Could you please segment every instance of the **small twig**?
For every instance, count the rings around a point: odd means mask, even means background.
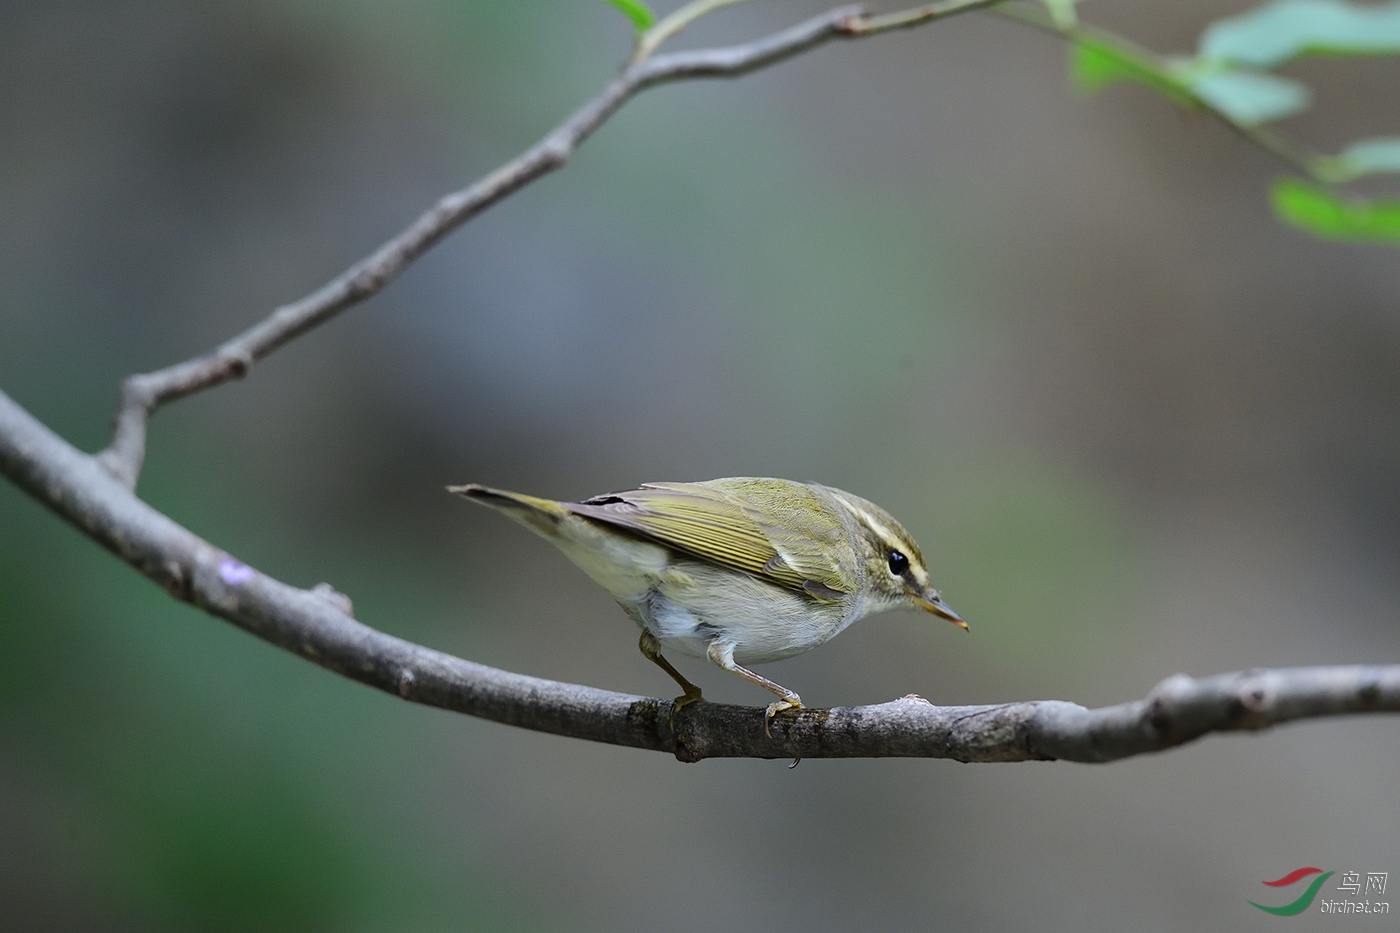
[[[466,661],[377,631],[350,617],[348,599],[325,585],[304,591],[268,577],[201,539],[144,502],[90,457],[76,450],[0,392],[0,470],[22,488],[177,597],[323,667],[407,700],[547,733],[671,753],[684,762],[711,758],[930,757],[972,762],[1051,760],[1105,762],[1175,747],[1214,731],[1257,730],[1292,720],[1357,713],[1400,712],[1400,665],[1248,671],[1195,680],[1182,674],[1166,679],[1143,700],[1092,710],[1064,701],[1035,701],[976,707],[939,707],[913,696],[874,706],[806,710],[777,716],[764,736],[764,709],[701,702],[676,711],[672,727],[672,702],[519,675]]]
[[[979,8],[996,7],[1003,0],[943,0],[889,13],[862,16],[847,27],[852,35],[871,35],[892,30],[912,28],[937,19]]]
[[[637,45],[631,60],[633,64],[639,63],[651,57],[662,44],[685,29],[692,22],[720,8],[742,2],[747,0],[693,0],[655,23],[638,38]]]

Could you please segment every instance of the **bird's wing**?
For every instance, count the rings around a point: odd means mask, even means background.
[[[636,490],[600,496],[578,503],[562,503],[568,510],[585,517],[620,527],[702,560],[739,570],[780,586],[803,591],[820,600],[839,600],[850,590],[851,568],[844,577],[840,565],[843,545],[849,551],[841,526],[829,515],[832,507],[809,486],[785,482],[782,488],[773,487],[774,480],[724,480],[705,483],[649,483]]]

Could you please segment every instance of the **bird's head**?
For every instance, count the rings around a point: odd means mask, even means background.
[[[872,611],[900,607],[919,608],[949,621],[966,630],[969,626],[942,601],[940,593],[932,586],[928,570],[917,544],[901,524],[882,508],[866,500],[840,490],[830,490],[841,507],[846,510],[856,530],[856,546],[865,570],[864,594]]]

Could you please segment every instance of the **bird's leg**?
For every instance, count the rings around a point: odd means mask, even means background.
[[[750,681],[779,696],[781,698],[767,706],[764,724],[765,734],[771,738],[769,722],[776,713],[789,709],[798,710],[804,708],[801,700],[798,694],[737,664],[733,659],[734,645],[717,642],[712,642],[707,650],[707,655],[713,663]]]
[[[674,699],[670,720],[673,728],[675,712],[687,705],[703,700],[701,689],[689,681],[660,654],[658,640],[649,632],[644,629],[639,642],[639,647],[643,655],[661,668],[675,680],[684,689],[684,695]]]

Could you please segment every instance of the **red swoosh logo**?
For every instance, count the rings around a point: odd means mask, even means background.
[[[1322,871],[1320,868],[1310,867],[1302,867],[1290,872],[1284,876],[1276,880],[1262,882],[1266,885],[1271,886],[1283,886],[1290,885],[1302,878],[1308,875],[1318,873]]]

